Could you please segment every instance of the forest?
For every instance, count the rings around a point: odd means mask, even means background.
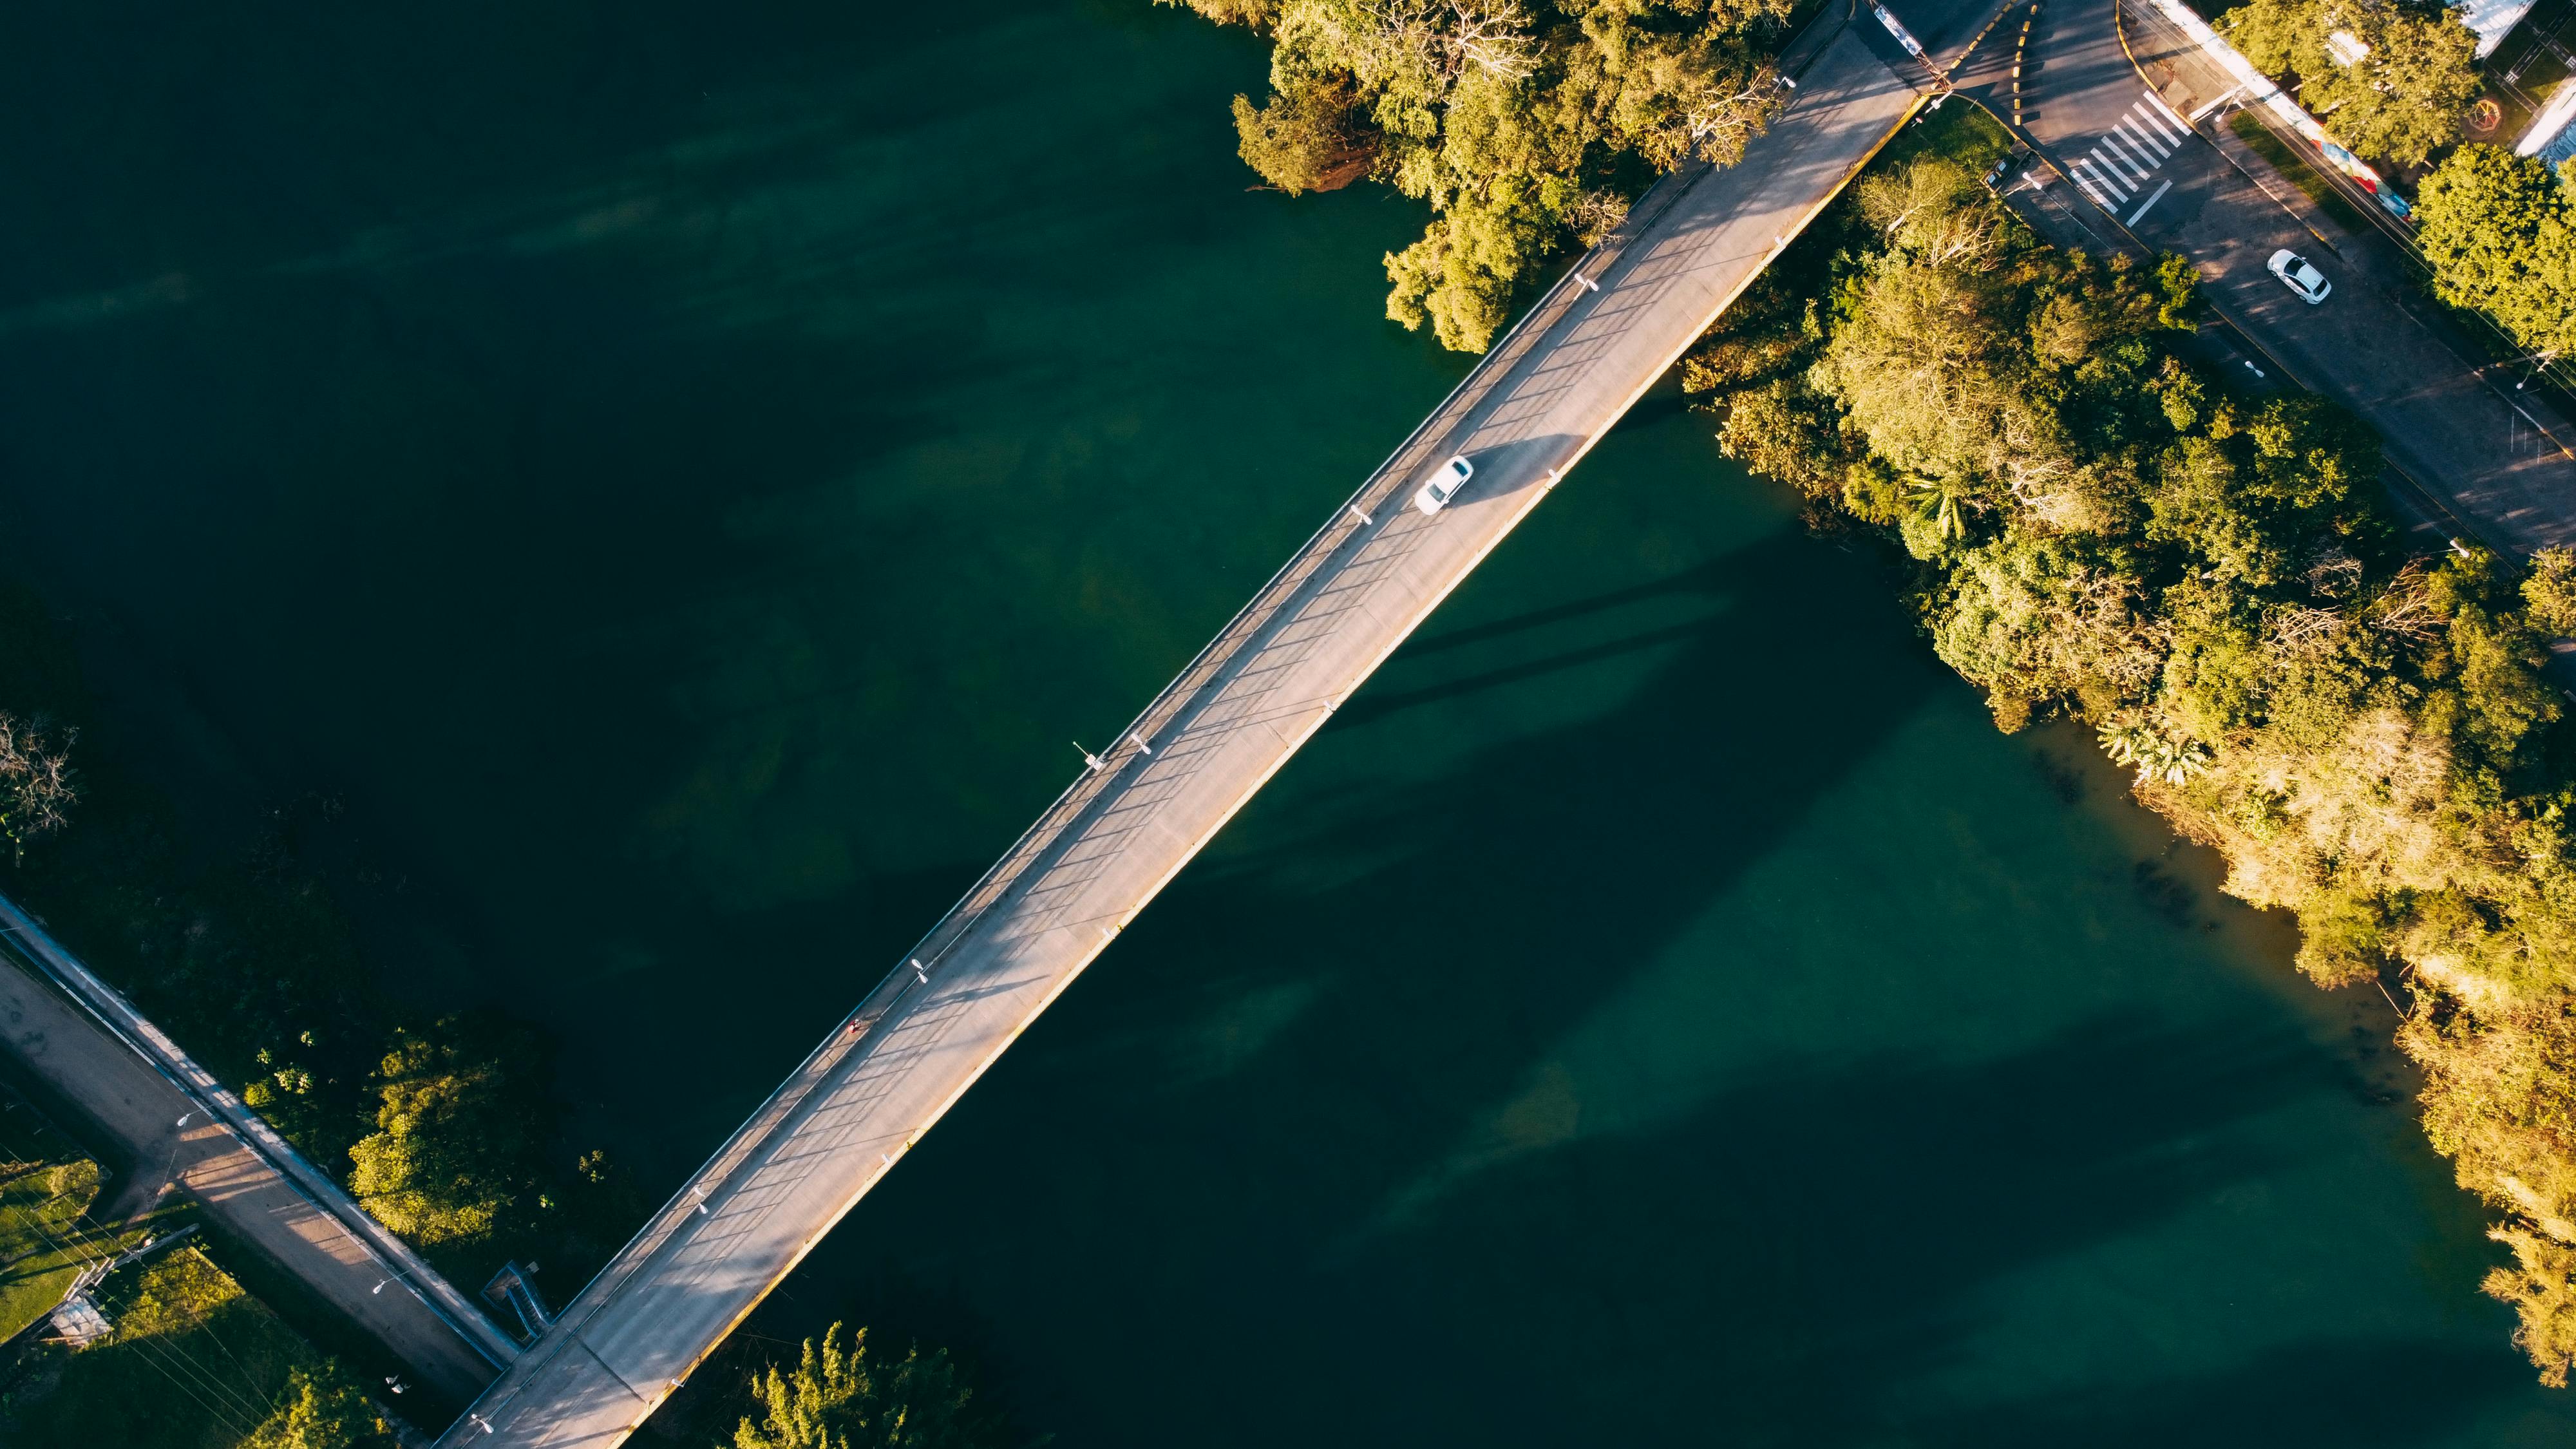
[[[2576,632],[2576,558],[2561,550],[2518,561],[2467,548],[2430,560],[2403,543],[2380,489],[2375,437],[2332,403],[2299,393],[2238,397],[2187,355],[2195,274],[2177,257],[2150,268],[2048,248],[1977,183],[1971,159],[1924,153],[1864,177],[1685,360],[1686,386],[1720,417],[1724,452],[1798,492],[1815,527],[1884,540],[1931,647],[1985,695],[2002,730],[2056,717],[2082,722],[2134,776],[2137,796],[2227,861],[2229,892],[2299,919],[2299,967],[2321,986],[2384,990],[2402,1012],[2398,1043],[2423,1072],[2423,1127],[2467,1187],[2498,1213],[2492,1235],[2514,1255],[2482,1285],[2520,1313],[2518,1340],[2553,1385],[2576,1363],[2576,799],[2576,729],[2540,670],[2548,639]]]

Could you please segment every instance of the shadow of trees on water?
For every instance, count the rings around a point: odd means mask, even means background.
[[[1623,704],[1593,718],[1471,748],[1433,778],[1377,787],[1285,776],[1212,858],[1177,883],[791,1284],[781,1321],[822,1303],[983,1348],[1011,1374],[1033,1419],[1068,1443],[1308,1442],[1922,1444],[2285,1442],[2264,1396],[2395,1400],[2379,1414],[2327,1413],[2356,1444],[2401,1443],[2522,1382],[2511,1355],[2369,1339],[2299,1345],[2206,1377],[1960,1410],[1938,1388],[1992,1312],[1980,1296],[2021,1270],[2149,1228],[2225,1188],[2281,1172],[2297,1150],[2240,1125],[2318,1093],[2350,1093],[2349,1071],[2286,1019],[2167,1020],[2142,1011],[2075,1010],[2052,1036],[1970,1062],[1914,1051],[1710,1062],[1650,1118],[1597,1120],[1551,1056],[1572,1026],[1605,1007],[1937,691],[1959,688],[1892,620],[1864,565],[1780,536],[1653,586],[1430,636],[1398,658],[1315,749],[1364,755],[1402,742],[1374,728],[1430,703],[1473,709],[1487,689],[1571,687],[1581,666],[1641,649],[1669,650]],[[1472,647],[1511,637],[1498,664]]]

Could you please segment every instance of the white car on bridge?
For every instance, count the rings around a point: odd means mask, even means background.
[[[1451,457],[1434,477],[1414,494],[1414,506],[1425,515],[1435,514],[1452,501],[1474,472],[1472,464],[1463,455]]]

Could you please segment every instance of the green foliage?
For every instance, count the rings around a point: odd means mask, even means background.
[[[351,1147],[350,1191],[387,1226],[424,1247],[488,1237],[533,1197],[533,1185],[523,1179],[525,1165],[533,1155],[528,1137],[528,1093],[505,1064],[534,1049],[523,1033],[504,1033],[488,1023],[447,1019],[418,1034],[404,1030],[379,1066],[376,1130]]]
[[[2534,626],[2557,638],[2576,636],[2576,550],[2560,547],[2543,550],[2534,557],[2532,572],[2520,585],[2527,617]]]
[[[1483,198],[1460,197],[1445,215],[1435,218],[1428,233],[1401,253],[1387,254],[1384,265],[1392,285],[1386,315],[1413,331],[1429,321],[1442,344],[1454,350],[1482,352],[1507,320],[1507,304],[1515,283],[1545,257],[1578,196],[1558,177],[1500,179]]]
[[[52,1311],[86,1262],[98,1252],[122,1246],[115,1230],[88,1220],[86,1213],[99,1192],[100,1168],[80,1148],[45,1124],[30,1105],[0,1090],[0,1266],[0,1343]]]
[[[331,1360],[319,1365],[292,1369],[281,1406],[243,1442],[240,1449],[392,1449],[397,1442],[392,1429],[357,1385]]]
[[[820,1342],[806,1339],[798,1365],[784,1372],[774,1366],[751,1383],[761,1418],[742,1418],[733,1438],[734,1449],[980,1449],[1002,1443],[1002,1425],[978,1404],[966,1377],[944,1349],[924,1354],[916,1344],[895,1362],[869,1356],[864,1328],[842,1345],[843,1325],[835,1323]]]
[[[1914,600],[1936,653],[1985,692],[2002,728],[2057,713],[2089,723],[2145,801],[2227,858],[2233,894],[2299,915],[2302,970],[2328,987],[2402,976],[2418,1002],[2399,1039],[2424,1072],[2425,1129],[2468,1187],[2496,1209],[2517,1263],[2486,1282],[2521,1313],[2520,1341],[2553,1383],[2576,1362],[2576,743],[2564,700],[2540,675],[2546,640],[2576,627],[2576,551],[2543,553],[2526,573],[2482,551],[2412,560],[2381,510],[2377,441],[2354,419],[2317,397],[2237,401],[2175,348],[2191,297],[2188,271],[2170,262],[2147,274],[2045,249],[1937,155],[1879,167],[1783,263],[1822,307],[1760,292],[1695,351],[1687,376],[1725,416],[1726,451],[1909,553]],[[2456,165],[2454,175],[2555,184],[2489,159]]]
[[[1279,8],[1275,0],[1154,0],[1157,4],[1183,6],[1218,24],[1234,24],[1256,29],[1267,26],[1274,18]]]
[[[80,820],[16,862],[0,854],[8,891],[45,915],[55,933],[173,1034],[317,1163],[344,1161],[363,1137],[389,1201],[411,1204],[442,1241],[441,1267],[476,1282],[504,1257],[540,1258],[574,1277],[604,1259],[642,1217],[642,1204],[602,1159],[559,1144],[561,1108],[543,1088],[542,1048],[523,1031],[507,1050],[511,1071],[459,1067],[444,1085],[396,1108],[388,1135],[382,1065],[389,1051],[415,1051],[395,1030],[392,1005],[372,987],[376,975],[316,862],[345,860],[353,851],[335,801],[312,796],[266,812],[246,844],[222,854],[184,845],[166,800],[141,785],[108,748],[84,749]],[[92,712],[67,638],[26,591],[0,583],[0,700],[77,728]],[[441,1046],[499,1056],[508,1031],[493,1024],[454,1038],[432,1031]],[[437,1138],[455,1124],[499,1121],[502,1127],[454,1148]],[[458,1167],[490,1180],[459,1182]]]
[[[2295,86],[2300,102],[2345,146],[2363,156],[2405,166],[2417,166],[2460,138],[2464,114],[2482,87],[2473,65],[2476,37],[2453,10],[2434,5],[2375,0],[2255,0],[2222,16],[2221,27],[2231,42],[2258,69]],[[2334,49],[2367,46],[2367,53],[2347,65]]]
[[[2438,297],[2452,305],[2482,310],[2528,351],[2557,355],[2576,349],[2576,210],[2567,191],[2542,162],[2491,145],[2461,146],[2423,182],[2418,199],[2419,239]]]
[[[292,1407],[287,1393],[299,1371],[326,1385],[331,1371],[314,1349],[196,1248],[185,1245],[110,1280],[101,1305],[116,1326],[110,1337],[77,1351],[52,1350],[44,1371],[20,1378],[0,1404],[0,1444],[149,1446],[153,1449],[234,1449],[254,1440],[279,1409]],[[349,1440],[352,1445],[391,1446],[389,1438]]]
[[[1363,168],[1433,211],[1423,239],[1387,257],[1390,318],[1412,329],[1428,324],[1445,347],[1482,351],[1502,327],[1515,291],[1566,245],[1597,240],[1654,174],[1699,159],[1729,163],[1760,128],[1779,94],[1766,64],[1791,0],[1281,0],[1186,0],[1210,19],[1269,26],[1273,42],[1270,101],[1237,97],[1233,113],[1244,159],[1271,184],[1293,193],[1339,185]]]
[[[1292,195],[1344,185],[1366,167],[1372,155],[1368,137],[1354,113],[1353,97],[1346,84],[1301,77],[1258,108],[1245,96],[1234,97],[1233,112],[1241,158],[1272,185]]]
[[[2296,147],[2285,141],[2251,110],[2236,110],[2227,119],[2228,128],[2324,212],[2349,229],[2359,232],[2369,230],[2369,220],[2309,158],[2313,151],[2302,143]]]

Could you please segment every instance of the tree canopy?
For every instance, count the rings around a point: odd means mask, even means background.
[[[2294,81],[2298,100],[2343,144],[2363,157],[2415,167],[2460,139],[2466,111],[2483,86],[2473,66],[2477,38],[2455,11],[2438,5],[2387,0],[2253,0],[2221,17],[2220,26],[2232,44],[2257,68],[2286,83]]]
[[[1695,158],[1728,163],[1760,127],[1777,94],[1766,60],[1793,5],[1780,0],[1187,0],[1210,19],[1268,29],[1273,42],[1269,97],[1237,96],[1233,110],[1243,158],[1272,185],[1292,194],[1337,185],[1365,173],[1429,204],[1433,215],[1421,239],[1384,259],[1391,285],[1387,314],[1411,330],[1428,324],[1445,347],[1483,351],[1505,322],[1514,289],[1563,246],[1597,240],[1652,177]]]
[[[510,1071],[489,1027],[478,1032],[455,1020],[441,1020],[425,1033],[402,1032],[378,1068],[379,1107],[375,1131],[351,1147],[351,1192],[388,1227],[423,1246],[483,1238],[528,1204],[533,1185],[523,1180],[532,1151],[529,1117],[507,1079]]]
[[[2437,296],[2452,305],[2484,311],[2520,345],[2537,354],[2564,355],[2576,348],[2576,210],[2567,188],[2542,161],[2488,145],[2466,145],[2455,151],[2425,179],[2418,196],[2419,239]]]
[[[820,1342],[805,1340],[799,1362],[791,1369],[770,1368],[750,1385],[761,1416],[742,1418],[733,1438],[734,1449],[992,1449],[1003,1440],[999,1423],[977,1400],[959,1367],[944,1349],[924,1354],[916,1344],[893,1362],[869,1354],[865,1328],[843,1341],[844,1324],[834,1323]]]
[[[2546,552],[2524,568],[2480,551],[2422,559],[2403,548],[2381,502],[2377,442],[2355,419],[2318,397],[2234,398],[2176,345],[2192,303],[2189,270],[2172,259],[2152,270],[2047,249],[1972,181],[1972,168],[1933,154],[1879,171],[1823,216],[1687,359],[1684,382],[1723,415],[1722,448],[1801,492],[1820,527],[1875,532],[1903,550],[1914,605],[1938,655],[1983,690],[2003,728],[2051,715],[2080,719],[2134,776],[2137,795],[2227,858],[2231,893],[2299,916],[2301,967],[2323,986],[2377,981],[2410,1006],[2398,1042],[2423,1071],[2427,1136],[2499,1216],[2494,1234],[2515,1256],[2484,1285],[2520,1312],[2520,1341],[2553,1384],[2576,1366],[2576,781],[2576,727],[2539,671],[2548,638],[2576,631],[2576,552]],[[2439,213],[2473,185],[2513,191],[2544,227],[2560,225],[2546,172],[2485,157],[2459,163],[2427,229],[2476,257],[2471,231]]]
[[[399,1440],[366,1396],[333,1362],[326,1361],[319,1370],[292,1369],[282,1404],[242,1444],[240,1449],[393,1449]]]

